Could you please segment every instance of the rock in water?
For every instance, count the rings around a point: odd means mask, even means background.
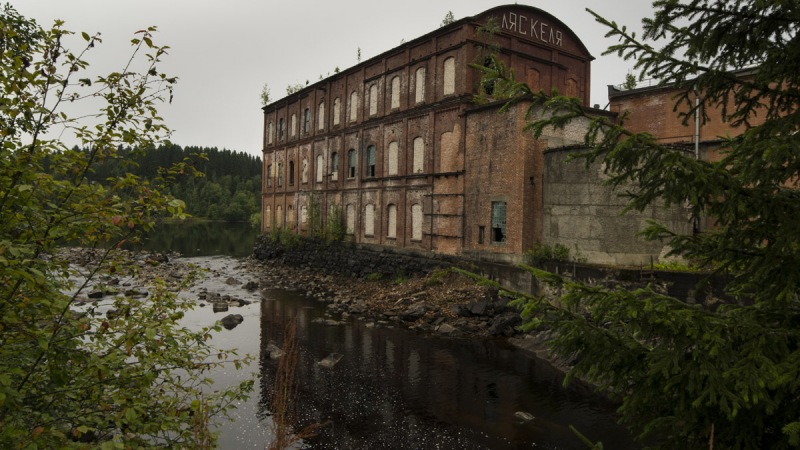
[[[237,285],[241,284],[241,282],[232,277],[229,277],[225,282],[226,284],[231,285]]]
[[[525,412],[519,411],[514,414],[514,417],[521,420],[525,422],[529,422],[534,420],[535,418],[532,414]]]
[[[221,323],[226,329],[230,330],[234,328],[239,324],[243,322],[243,317],[238,314],[231,314],[221,319]]]
[[[213,311],[216,312],[223,312],[228,311],[228,307],[229,308],[227,303],[213,303]]]
[[[319,366],[326,368],[332,368],[343,358],[343,354],[333,353],[317,363]]]
[[[521,317],[518,313],[509,312],[497,316],[493,319],[493,323],[489,331],[493,335],[504,335],[511,338],[516,332],[516,328],[523,323]]]
[[[422,302],[412,305],[403,311],[399,313],[399,317],[405,321],[415,321],[422,317],[429,311],[434,310],[429,304]]]
[[[281,349],[274,344],[271,341],[263,351],[263,354],[268,355],[270,359],[277,359],[281,357],[283,353]]]

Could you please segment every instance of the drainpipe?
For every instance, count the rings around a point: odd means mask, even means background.
[[[695,96],[695,104],[696,108],[695,113],[695,154],[696,160],[699,160],[699,151],[700,129],[699,101],[699,96],[696,85],[694,90]]]

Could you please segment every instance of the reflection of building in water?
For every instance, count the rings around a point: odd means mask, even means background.
[[[472,101],[481,88],[480,73],[467,64],[486,62],[487,44],[499,44],[498,58],[534,89],[556,90],[589,103],[592,57],[577,35],[564,22],[542,10],[525,5],[505,5],[454,22],[333,75],[264,107],[262,230],[285,226],[301,232],[307,230],[313,189],[325,225],[334,203],[342,210],[344,226],[354,242],[510,262],[520,261],[522,254],[539,243],[581,244],[580,251],[592,262],[648,262],[662,252],[661,244],[645,245],[633,235],[644,226],[652,211],[619,220],[620,205],[600,203],[609,190],[600,183],[559,186],[550,190],[545,179],[545,150],[566,145],[582,144],[587,122],[577,121],[562,130],[548,130],[538,141],[522,131],[524,104],[498,116],[499,102],[477,107]],[[670,210],[669,222],[685,229],[686,214],[678,208]],[[479,31],[494,16],[500,29],[491,37]],[[616,116],[608,111],[593,110],[596,114]]]
[[[512,350],[499,348],[495,342],[440,339],[422,336],[406,330],[367,328],[359,321],[339,326],[325,326],[310,321],[322,315],[325,308],[308,309],[318,303],[300,299],[296,293],[290,293],[284,298],[262,302],[261,326],[262,346],[271,338],[279,340],[287,320],[297,316],[300,357],[297,369],[299,383],[297,403],[301,426],[331,420],[331,424],[312,442],[315,448],[435,448],[499,448],[508,446],[508,442],[536,442],[543,446],[572,441],[569,424],[580,424],[585,431],[626,448],[630,442],[611,414],[597,413],[605,407],[595,403],[589,391],[579,393],[561,388],[561,376]],[[263,415],[268,410],[271,381],[277,366],[277,361],[264,360],[262,367],[260,410]],[[511,418],[515,412],[523,409],[543,419],[534,427],[518,427]],[[341,353],[345,357],[331,370],[320,367],[315,363],[331,353]]]

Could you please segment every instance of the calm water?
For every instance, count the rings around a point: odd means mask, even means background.
[[[581,386],[562,387],[563,377],[544,362],[529,357],[502,341],[440,338],[399,328],[369,327],[362,321],[348,319],[347,325],[327,326],[311,322],[325,313],[325,305],[306,298],[296,291],[272,289],[250,293],[223,283],[228,274],[207,280],[184,295],[193,296],[202,288],[255,301],[251,305],[216,314],[208,307],[195,309],[185,316],[187,326],[203,326],[232,313],[243,314],[244,322],[232,330],[224,330],[212,340],[218,348],[238,348],[241,353],[259,354],[270,338],[280,343],[286,322],[297,318],[297,337],[300,344],[298,409],[301,425],[332,421],[307,443],[311,448],[328,449],[585,449],[568,428],[571,424],[591,439],[602,441],[606,448],[621,449],[636,448],[626,430],[616,424],[612,405]],[[278,362],[262,358],[243,371],[223,370],[213,375],[218,384],[230,384],[246,378],[249,372],[257,372],[256,391],[250,401],[242,403],[234,414],[235,423],[223,423],[220,443],[224,449],[264,449],[271,437],[267,425],[270,405],[268,395]],[[201,255],[214,254],[213,247],[227,249],[216,257],[198,256],[182,259],[227,272],[244,282],[250,279],[246,273],[235,271],[236,260],[226,255],[247,255],[254,243],[244,238],[247,224],[207,223],[195,230],[171,226],[157,242],[170,244],[153,250],[176,250],[188,256],[194,253],[183,250],[192,247]],[[323,369],[315,363],[333,352],[345,355],[333,369]],[[527,411],[537,419],[523,424],[512,416],[517,411]],[[181,244],[184,234],[195,240]]]
[[[242,222],[184,222],[176,223],[170,222],[159,225],[154,232],[149,235],[143,250],[154,251],[175,251],[186,257],[223,255],[237,257],[243,257],[252,254],[255,238],[260,233],[248,223]]]

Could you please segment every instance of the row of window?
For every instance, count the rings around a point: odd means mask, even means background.
[[[455,93],[455,57],[449,57],[444,61],[443,80],[444,95],[450,95]],[[424,103],[425,97],[425,90],[426,72],[425,67],[419,67],[415,73],[415,103]],[[396,75],[390,81],[391,90],[390,109],[400,108],[401,83],[400,76]],[[369,95],[369,116],[377,115],[378,101],[378,82],[373,82],[368,89]],[[359,105],[358,92],[354,90],[350,93],[349,106],[349,121],[354,123],[357,119],[357,113]],[[324,130],[325,118],[325,105],[323,101],[318,104],[317,117],[318,130]],[[333,126],[340,125],[340,115],[341,103],[338,97],[333,101]],[[307,134],[310,130],[311,112],[307,107],[303,112],[303,132]],[[286,124],[284,118],[280,118],[278,122],[278,141],[284,141],[286,136]],[[297,126],[296,114],[292,114],[289,133],[295,138]],[[268,144],[273,144],[273,123],[269,122],[267,132]]]
[[[504,244],[506,240],[506,202],[491,202],[491,234],[490,239],[493,244]],[[422,240],[422,227],[423,221],[422,206],[416,203],[411,206],[411,240]],[[367,204],[364,209],[364,228],[363,233],[365,237],[375,237],[375,204]],[[386,237],[393,239],[397,237],[397,208],[395,204],[387,204]],[[344,209],[347,234],[354,234],[356,221],[355,206],[348,203]],[[276,209],[275,226],[284,227],[282,206],[278,205]],[[300,219],[301,226],[306,226],[308,219],[308,211],[306,206],[301,206]],[[265,220],[268,226],[274,224],[270,206],[265,207]],[[478,244],[485,244],[485,227],[478,226]],[[290,204],[287,208],[286,222],[290,227],[293,223],[293,208]],[[334,207],[332,203],[329,214],[334,214]]]
[[[423,137],[416,137],[413,141],[412,173],[423,173],[425,147]],[[392,141],[387,147],[388,171],[388,176],[395,176],[399,174],[399,149],[397,141]],[[374,145],[369,145],[366,150],[366,156],[365,177],[376,177],[376,149]],[[277,177],[277,186],[283,186],[283,163],[277,163],[276,171],[273,173],[273,165],[268,165],[266,175],[267,187],[272,187],[273,178]],[[348,164],[347,171],[347,178],[356,178],[357,154],[356,149],[349,149],[347,160]],[[337,181],[339,169],[339,160],[337,152],[332,152],[330,160],[330,175],[332,181]],[[323,155],[317,155],[316,168],[316,182],[320,184],[323,180],[324,160]],[[302,158],[302,183],[308,183],[308,159]],[[294,176],[295,170],[294,161],[289,161],[289,186],[294,185]]]
[[[411,240],[422,241],[422,205],[414,204],[410,207],[412,225]],[[375,204],[367,204],[364,210],[364,237],[375,237]],[[386,238],[396,239],[397,234],[397,206],[390,203],[387,207],[387,219]],[[356,221],[355,206],[351,204],[347,204],[344,209],[344,219],[347,234],[354,234]],[[276,215],[273,220],[270,206],[265,206],[265,221],[268,227],[274,225],[280,227],[284,227],[282,206],[278,205],[276,209]],[[300,210],[300,226],[306,226],[308,219],[308,211],[306,206],[302,206]],[[290,204],[286,212],[286,226],[292,227],[294,218],[293,208]],[[329,219],[334,212],[335,205],[331,204]]]

